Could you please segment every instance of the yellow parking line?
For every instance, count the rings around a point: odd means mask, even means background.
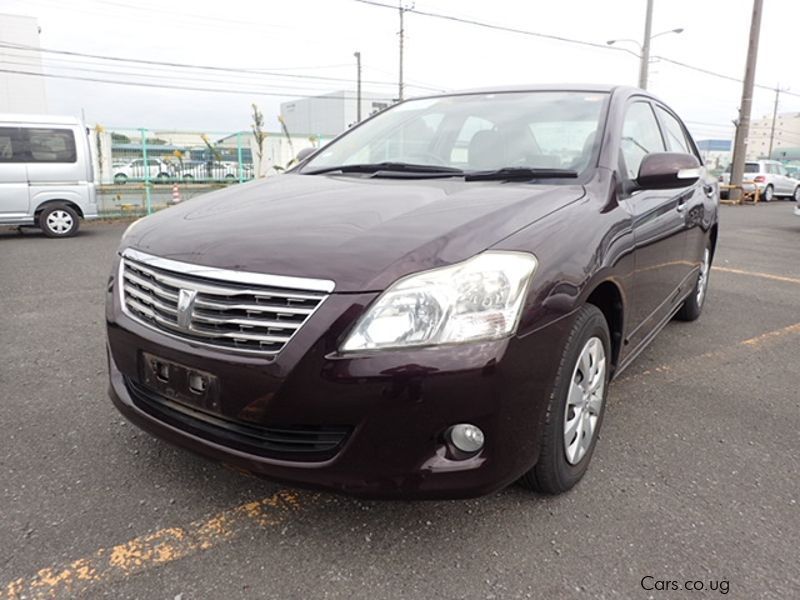
[[[738,344],[752,347],[759,347],[768,341],[794,333],[800,333],[800,323],[796,323],[796,324],[785,327],[781,329],[771,331],[740,342]]]
[[[711,271],[716,271],[734,274],[756,277],[778,281],[789,283],[800,284],[800,278],[795,278],[755,271],[749,271],[724,267],[714,266]]]
[[[270,527],[280,524],[292,513],[302,509],[301,497],[294,491],[282,490],[271,496],[244,504],[221,512],[209,518],[195,521],[184,527],[171,527],[138,537],[111,548],[101,548],[89,556],[75,560],[67,564],[41,569],[32,576],[19,578],[0,586],[0,600],[9,600],[72,597],[85,591],[95,584],[116,580],[160,565],[172,562],[211,548],[233,537],[247,526],[254,523],[262,527]]]
[[[750,349],[760,347],[776,339],[793,334],[800,334],[800,322],[785,327],[766,332],[757,336],[739,341],[721,348],[709,351],[697,356],[688,357],[669,364],[660,365],[632,375],[621,375],[617,381],[622,382],[634,381],[653,374],[670,373],[684,366],[694,367],[698,361],[729,356],[739,349],[746,348]]]

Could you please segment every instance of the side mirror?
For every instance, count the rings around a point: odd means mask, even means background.
[[[701,164],[695,156],[690,154],[664,152],[666,153],[653,153],[646,155],[641,164],[636,182],[638,189],[671,189],[688,187],[699,180],[701,173]]]
[[[317,148],[312,147],[308,147],[300,150],[297,154],[296,158],[296,162],[301,162],[316,151]]]

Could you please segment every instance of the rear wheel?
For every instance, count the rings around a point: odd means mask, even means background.
[[[765,189],[762,196],[762,200],[765,202],[770,202],[773,200],[774,196],[774,189],[772,185],[770,183]]]
[[[797,187],[796,187],[793,193],[793,200],[799,204],[800,204],[800,186],[799,186]]]
[[[114,182],[117,184],[125,184],[127,181],[128,177],[124,174],[120,173],[121,174],[116,174],[114,177]]]
[[[711,249],[708,245],[704,252],[703,261],[701,265],[696,284],[691,293],[685,300],[680,310],[676,315],[677,319],[683,321],[695,321],[701,314],[707,292],[711,265]]]
[[[610,336],[606,320],[602,312],[592,304],[581,308],[564,349],[554,387],[550,396],[542,435],[539,459],[534,467],[520,479],[521,485],[542,493],[557,494],[571,489],[584,475],[593,454],[604,413],[610,373]]]
[[[45,236],[53,238],[62,237],[71,237],[78,231],[79,225],[79,217],[75,210],[66,205],[50,205],[43,209],[38,218],[38,225],[42,230]]]

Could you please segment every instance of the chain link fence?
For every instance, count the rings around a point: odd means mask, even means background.
[[[330,140],[311,134],[286,136],[282,133],[266,133],[259,142],[251,131],[218,132],[164,131],[145,128],[106,128],[97,126],[91,131],[100,214],[110,216],[147,214],[173,204],[222,187],[244,183],[253,179],[276,176],[288,167],[300,149],[310,147],[318,147]]]

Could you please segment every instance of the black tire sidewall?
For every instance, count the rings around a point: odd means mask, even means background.
[[[608,325],[602,312],[592,305],[586,305],[581,309],[567,344],[562,355],[562,360],[551,397],[544,429],[543,444],[539,460],[534,468],[537,472],[536,477],[540,490],[550,493],[560,493],[573,487],[584,475],[591,460],[603,422],[608,395],[612,355]],[[606,359],[606,379],[604,387],[603,401],[592,441],[584,457],[575,465],[570,464],[566,458],[564,443],[563,426],[571,378],[576,364],[584,345],[591,337],[598,337],[603,343]]]
[[[79,225],[79,216],[75,210],[65,205],[58,204],[45,207],[40,214],[38,220],[38,226],[46,237],[55,238],[64,238],[73,236],[78,231]],[[62,233],[51,230],[47,225],[47,218],[53,211],[61,210],[68,213],[72,217],[73,221],[72,227],[66,232]]]

